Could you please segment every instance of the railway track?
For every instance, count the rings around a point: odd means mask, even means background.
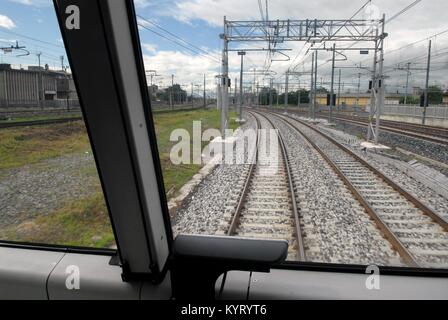
[[[446,128],[425,125],[388,120],[382,119],[381,121],[384,127],[390,128],[394,128],[432,136],[448,139],[448,129]],[[364,117],[357,117],[346,115],[339,114],[335,117],[341,120],[355,120],[360,122],[367,123],[367,119]],[[323,114],[327,114],[326,112]]]
[[[251,164],[241,193],[236,207],[228,225],[226,234],[230,236],[271,239],[282,239],[287,240],[289,244],[287,260],[304,261],[305,255],[299,218],[288,160],[282,137],[277,132],[278,150],[269,150],[278,156],[276,161],[272,161],[273,158],[259,150],[270,144],[269,135],[257,130],[257,136],[255,150]],[[264,116],[252,114],[256,120],[258,129],[274,129],[273,124]]]
[[[21,127],[32,126],[45,125],[63,123],[77,121],[84,119],[81,117],[71,117],[69,118],[54,119],[38,120],[23,121],[13,122],[8,122],[0,123],[0,129],[5,128]]]
[[[448,129],[439,127],[435,127],[388,120],[381,120],[380,129],[387,132],[408,136],[443,145],[448,145]],[[334,114],[333,119],[359,126],[365,127],[367,124],[367,118],[354,117],[346,115]],[[296,110],[288,110],[291,112],[298,114],[304,114]],[[323,115],[328,116],[328,112],[321,112],[321,117]]]
[[[302,121],[273,113],[268,113],[281,120],[307,140],[325,160],[349,189],[353,195],[366,211],[385,237],[399,254],[405,264],[415,267],[425,267],[446,268],[448,264],[448,223],[443,219],[364,160],[332,138],[310,125]]]
[[[448,145],[448,132],[443,132],[441,128],[441,130],[430,130],[425,128],[425,130],[417,131],[413,130],[414,126],[406,126],[404,125],[391,127],[389,124],[384,124],[380,126],[381,130],[398,134],[409,136],[420,139],[444,145]],[[340,121],[360,126],[366,126],[368,121],[359,120],[347,119],[349,118],[334,117],[334,119]],[[381,121],[384,123],[384,120]]]

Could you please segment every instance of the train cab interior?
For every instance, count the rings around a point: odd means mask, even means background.
[[[160,128],[155,117],[169,117],[171,113],[157,113],[157,101],[152,100],[147,70],[152,66],[145,59],[145,45],[141,38],[146,26],[139,17],[137,0],[54,0],[50,12],[66,54],[66,61],[79,101],[80,115],[85,126],[86,136],[61,143],[74,148],[85,139],[91,151],[80,153],[79,157],[62,156],[57,160],[66,164],[66,175],[59,189],[42,195],[50,198],[64,189],[64,196],[84,192],[84,199],[99,191],[104,202],[104,220],[110,225],[109,241],[103,244],[97,218],[88,221],[96,230],[86,236],[85,242],[77,242],[68,237],[47,244],[43,235],[45,226],[54,226],[54,230],[45,234],[56,237],[65,232],[79,232],[87,227],[71,220],[87,218],[88,213],[70,217],[70,210],[77,213],[81,204],[75,202],[66,207],[62,218],[50,214],[20,222],[19,230],[12,231],[8,224],[0,225],[5,231],[0,233],[0,299],[42,299],[46,300],[79,299],[186,300],[190,299],[223,300],[394,299],[448,299],[447,269],[442,267],[423,268],[412,263],[391,265],[353,259],[344,264],[339,260],[288,259],[298,243],[276,238],[257,239],[236,234],[229,238],[226,233],[187,232],[173,227],[177,218],[171,214],[169,177],[164,170],[167,158],[161,155],[165,147],[158,139]],[[26,179],[39,170],[42,184],[59,181],[54,176],[43,174],[44,163],[38,168],[14,171]],[[92,172],[98,181],[94,189],[85,187],[87,177],[75,185],[69,184],[87,171]],[[23,192],[15,201],[26,201],[27,194]],[[202,211],[214,205],[204,201]],[[259,119],[259,125],[267,125],[268,120]],[[66,230],[62,230],[69,222],[75,224]],[[95,212],[97,206],[90,204],[88,208]],[[36,186],[34,193],[47,188]],[[255,119],[258,112],[254,109],[251,113]],[[184,116],[179,113],[170,119]],[[1,220],[9,214],[0,214]],[[170,63],[177,63],[174,56]],[[287,146],[281,142],[280,149]],[[176,168],[170,174],[176,175]]]

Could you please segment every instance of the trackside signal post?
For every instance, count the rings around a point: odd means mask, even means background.
[[[223,139],[225,139],[228,117],[228,108],[229,104],[228,93],[228,89],[230,84],[230,80],[228,76],[228,37],[227,39],[228,29],[227,31],[228,26],[226,21],[226,17],[224,17],[224,33],[220,35],[224,45],[223,47],[222,60],[222,81],[221,104],[221,134]]]
[[[244,57],[246,54],[246,52],[244,51],[238,51],[238,55],[241,56],[241,60],[240,77],[240,83],[239,100],[238,105],[239,111],[238,109],[239,117],[239,121],[242,121],[243,119],[242,115],[243,101],[243,63]]]

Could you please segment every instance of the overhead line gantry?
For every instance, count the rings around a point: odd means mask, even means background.
[[[385,15],[380,19],[342,19],[334,20],[330,19],[280,20],[267,20],[257,21],[253,20],[245,21],[238,20],[232,21],[224,18],[224,32],[219,36],[223,41],[222,66],[222,100],[221,131],[224,139],[227,126],[227,116],[229,103],[228,98],[228,89],[230,82],[228,74],[228,55],[230,42],[267,42],[270,49],[280,43],[295,41],[302,41],[313,44],[331,41],[336,42],[374,42],[374,59],[372,77],[372,105],[375,109],[376,117],[376,135],[373,131],[373,108],[371,108],[371,115],[368,127],[369,137],[373,134],[376,143],[378,141],[379,117],[381,108],[384,103],[384,78],[382,73],[383,65],[383,41],[387,35],[384,31]]]

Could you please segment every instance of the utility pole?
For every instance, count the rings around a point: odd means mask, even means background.
[[[252,99],[253,101],[252,100],[251,107],[253,102],[254,106],[258,104],[258,92],[257,93],[256,97],[255,95],[257,89],[256,88],[256,69],[254,66],[254,75],[253,84],[252,95]],[[255,96],[256,98],[257,96],[257,102],[255,102]]]
[[[426,114],[427,108],[429,104],[429,80],[430,68],[431,56],[431,52],[432,40],[429,40],[428,54],[427,63],[426,82],[425,88],[424,99],[424,108],[423,113],[422,124],[425,125],[426,119]]]
[[[207,105],[206,100],[206,76],[204,73],[203,89],[203,97],[204,107],[205,109]]]
[[[406,84],[405,95],[404,102],[405,106],[407,104],[408,92],[409,81],[410,71],[411,62],[408,62],[407,65],[407,71]]]
[[[318,67],[317,63],[318,59],[317,58],[317,52],[318,54],[317,50],[315,53],[315,57],[314,64],[315,62],[314,73],[315,73],[314,78],[315,76],[314,83],[314,88],[313,105],[313,120],[315,120],[315,116],[317,104],[317,74],[318,76],[317,67]]]
[[[279,103],[279,96],[280,88],[280,84],[277,84],[276,100],[276,105],[278,109]]]
[[[337,103],[337,109],[336,107],[337,111],[338,111],[340,107],[340,102],[341,86],[341,69],[339,69],[339,75],[338,86]]]
[[[171,75],[171,81],[172,79],[171,84],[172,84],[170,90],[169,101],[171,109],[174,109],[174,99],[173,95],[174,85],[174,74]]]
[[[256,88],[257,104],[258,105],[262,104],[260,103],[259,90],[259,84],[257,81]]]
[[[239,121],[242,121],[243,117],[242,119],[243,98],[243,60],[246,53],[245,51],[238,51],[238,55],[242,56],[241,57],[240,79],[240,95],[238,106],[239,108],[238,113]]]
[[[234,80],[234,95],[233,104],[236,112],[236,106],[238,102],[238,96],[237,94],[238,88],[237,84],[238,82],[236,77]]]
[[[385,14],[383,14],[382,29],[380,39],[380,50],[379,73],[379,99],[377,99],[376,104],[377,104],[376,109],[375,140],[375,144],[378,144],[380,131],[380,122],[381,112],[383,107],[385,95],[385,84],[383,72],[384,56],[384,40],[386,36],[385,31],[385,25],[386,21],[385,18]]]
[[[310,91],[309,96],[309,118],[313,117],[312,116],[312,112],[314,101],[314,97],[313,99],[314,93],[313,95],[314,85],[314,66],[315,54],[317,51],[312,53],[311,73],[311,75]]]
[[[193,92],[194,88],[193,90],[194,85],[195,84],[191,83],[191,99],[193,109],[194,107],[194,96],[193,98],[194,90]]]
[[[373,66],[372,74],[371,87],[371,97],[369,115],[369,121],[367,131],[367,140],[371,140],[371,138],[373,134],[373,125],[372,123],[376,105],[377,94],[376,90],[377,78],[377,69],[379,44],[378,37],[378,29],[377,27],[375,31],[376,33],[375,48]]]
[[[334,100],[334,80],[335,62],[335,51],[336,47],[334,46],[336,45],[334,42],[333,46],[332,55],[332,67],[331,80],[330,97],[329,116],[329,123],[333,122],[332,121],[332,113],[335,101]]]
[[[222,101],[221,124],[221,134],[223,141],[226,137],[227,122],[228,112],[228,104],[229,106],[228,93],[229,82],[228,75],[228,47],[227,30],[228,26],[226,21],[226,17],[224,15],[224,33],[220,36],[223,41],[222,67],[222,73],[223,71],[222,77],[223,81],[222,83],[223,87],[222,94]]]
[[[217,78],[219,79],[219,83],[217,85],[217,91],[216,95],[217,105],[217,110],[223,109],[222,108],[222,87],[221,82],[222,84],[222,80],[221,78]]]
[[[358,77],[357,92],[357,97],[356,104],[358,108],[359,106],[360,90],[360,83],[361,77],[361,73],[358,73]]]
[[[407,62],[409,63],[406,63],[406,67],[397,66],[399,67],[395,69],[398,70],[403,70],[407,72],[405,97],[404,98],[404,102],[405,106],[407,104],[408,96],[409,88],[408,90],[409,84],[409,77],[412,73],[411,70],[414,71],[424,71],[428,72],[428,71],[427,67],[423,68],[411,68],[411,62]]]
[[[270,82],[269,98],[269,109],[272,109],[273,97],[273,91],[272,93],[273,87],[273,80],[271,77]]]
[[[285,108],[284,112],[287,113],[288,101],[288,97],[289,87],[288,89],[289,83],[289,70],[287,70],[285,77],[285,95],[284,104]]]
[[[61,71],[64,72],[64,76],[67,82],[68,87],[69,86],[69,82],[67,74],[65,73],[64,62],[64,56],[62,55],[60,56],[61,62]],[[66,108],[68,112],[69,110],[69,104],[68,93],[67,91],[66,104]],[[44,104],[42,100],[42,108]],[[40,53],[39,55],[39,61],[40,59]],[[40,65],[40,60],[39,63]]]
[[[38,98],[39,106],[42,106],[43,108],[43,83],[42,79],[41,60],[41,52],[40,52],[36,54],[38,59],[39,72],[38,89]]]

